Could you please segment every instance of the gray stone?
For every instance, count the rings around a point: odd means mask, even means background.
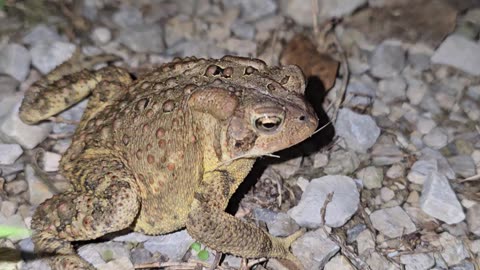
[[[276,173],[280,174],[283,178],[287,179],[291,177],[300,169],[303,158],[301,156],[299,157],[293,158],[280,163],[274,164],[270,166]]]
[[[359,194],[355,182],[350,177],[339,175],[330,175],[311,180],[298,205],[289,210],[288,213],[297,223],[303,227],[316,228],[322,225],[322,221],[320,212],[326,199],[328,194],[334,192],[332,200],[326,207],[325,224],[331,227],[339,227],[346,223],[357,210],[359,202]]]
[[[328,154],[320,152],[316,152],[313,156],[313,168],[320,168],[324,167],[328,164],[329,160]]]
[[[405,57],[406,54],[400,42],[392,40],[386,40],[379,45],[374,51],[370,59],[370,64],[371,68],[370,72],[376,77],[381,78],[388,78],[393,77],[401,73],[404,67],[406,62]]]
[[[405,167],[403,164],[399,163],[395,164],[393,164],[386,172],[386,176],[391,179],[394,179],[404,177],[405,173]]]
[[[32,62],[33,66],[39,70],[42,74],[46,74],[53,70],[53,69],[69,59],[73,54],[76,49],[76,45],[68,42],[58,41],[52,42],[45,42],[37,43],[30,49],[30,53],[32,58]]]
[[[358,253],[360,255],[364,255],[370,253],[375,250],[375,239],[373,233],[368,230],[363,230],[358,236],[356,240]]]
[[[480,236],[480,203],[479,205],[478,203],[473,206],[467,209],[467,222],[469,230],[474,234],[478,236]]]
[[[21,270],[51,270],[51,268],[48,263],[48,259],[37,259],[33,260],[29,260],[22,264]],[[1,265],[0,267],[1,269]]]
[[[387,202],[391,200],[395,197],[395,192],[389,188],[385,187],[382,187],[380,191],[380,196],[382,200],[382,201]]]
[[[471,121],[478,122],[480,119],[480,106],[475,100],[471,100],[467,99],[462,101],[460,106]]]
[[[373,146],[371,152],[373,165],[380,166],[389,165],[400,162],[404,159],[404,154],[400,148],[394,144],[384,143],[378,143]]]
[[[474,86],[469,86],[467,92],[466,91],[467,96],[475,100],[480,100],[480,85],[472,85]]]
[[[19,144],[0,144],[0,165],[9,165],[14,163],[23,153],[23,151]]]
[[[6,74],[11,76],[17,80],[21,81],[25,80],[30,70],[30,65],[31,59],[28,50],[24,47],[18,44],[13,43],[7,45],[0,50],[0,73]]]
[[[365,261],[367,263],[371,270],[399,270],[401,269],[387,259],[384,255],[380,254],[377,252],[372,252],[369,254],[367,254],[367,257]]]
[[[265,1],[247,0],[223,0],[224,5],[231,7],[239,5],[241,10],[241,17],[244,21],[249,22],[257,20],[270,15],[274,13],[277,9],[277,5],[276,1],[270,0]]]
[[[378,168],[374,166],[371,166],[364,168],[357,172],[356,175],[357,178],[361,179],[364,185],[367,189],[373,189],[382,187],[383,178],[384,178],[383,170],[382,168]]]
[[[292,252],[303,264],[305,269],[322,269],[329,259],[333,256],[338,252],[340,248],[332,241],[328,237],[323,231],[322,229],[318,229],[318,230],[305,233],[305,234],[292,244]]]
[[[378,85],[378,89],[383,101],[387,103],[395,102],[400,101],[404,101],[406,98],[406,91],[407,85],[404,79],[399,76],[395,76],[397,77],[381,80]]]
[[[260,221],[266,222],[269,233],[275,236],[280,237],[285,237],[290,235],[294,233],[301,228],[295,222],[288,214],[284,213],[278,213],[267,209],[257,208],[254,211],[255,218]]]
[[[235,21],[231,26],[231,31],[232,31],[234,35],[242,39],[252,40],[255,36],[256,31],[254,26],[250,24],[239,21]]]
[[[121,31],[119,35],[119,41],[131,50],[138,53],[160,53],[164,52],[165,46],[163,42],[163,33],[162,29],[157,26],[153,25],[141,25],[139,26],[127,28]]]
[[[129,250],[127,248],[123,243],[115,242],[106,242],[104,243],[92,244],[88,244],[83,246],[78,249],[78,254],[84,259],[90,263],[98,269],[111,270],[126,270],[133,269],[133,266],[129,258],[130,256]]]
[[[23,146],[24,148],[31,149],[37,146],[41,142],[46,139],[52,129],[52,125],[48,123],[43,123],[36,125],[28,125],[23,123],[18,116],[18,111],[21,104],[17,104],[11,111],[0,120],[0,139],[5,142],[10,143],[17,143]]]
[[[429,133],[424,136],[423,140],[426,145],[434,149],[440,149],[446,146],[448,142],[448,136],[445,131],[441,128],[437,127],[432,129]]]
[[[26,165],[25,170],[25,177],[28,183],[30,198],[29,200],[32,205],[38,205],[47,199],[52,197],[53,194],[49,188],[42,179],[37,176],[32,166],[30,165]]]
[[[33,28],[23,37],[22,42],[25,44],[29,45],[33,45],[38,43],[47,42],[61,41],[62,37],[60,36],[56,30],[44,24],[38,24]]]
[[[225,42],[218,44],[218,45],[226,50],[230,53],[235,55],[239,55],[251,57],[255,57],[256,55],[257,49],[257,45],[254,41],[235,38],[230,38],[226,40],[225,41]]]
[[[414,79],[416,80],[410,80],[408,81],[408,85],[406,93],[406,95],[408,99],[412,105],[419,105],[423,99],[426,93],[430,90],[428,84],[422,81],[418,80]]]
[[[405,265],[405,270],[427,270],[434,266],[435,265],[435,261],[433,256],[427,253],[418,253],[416,254],[409,254],[401,255],[400,258],[400,262]]]
[[[28,190],[28,185],[26,181],[22,180],[16,180],[12,181],[6,182],[4,188],[8,195],[17,195]]]
[[[433,49],[424,44],[415,44],[409,48],[408,53],[408,62],[415,70],[422,71],[426,70],[430,68],[430,59],[433,54]]]
[[[455,173],[461,177],[466,178],[476,175],[476,167],[473,158],[469,155],[459,155],[448,158],[448,161]]]
[[[330,161],[324,169],[324,172],[331,175],[334,174],[348,174],[353,172],[357,169],[360,164],[360,161],[356,152],[350,151],[339,150],[332,153],[330,157]]]
[[[431,59],[432,63],[439,64],[443,64],[451,66],[461,70],[475,76],[480,76],[480,45],[471,40],[459,35],[454,34],[447,37],[435,52]]]
[[[145,242],[143,247],[152,253],[158,252],[164,255],[168,256],[169,259],[175,261],[179,261],[184,255],[190,247],[195,240],[188,234],[186,230],[183,230],[169,234],[158,236],[153,237]]]
[[[366,108],[372,105],[373,101],[375,100],[377,87],[375,82],[373,82],[371,78],[365,75],[360,78],[352,77],[347,87],[345,97],[345,102],[348,107],[353,108]]]
[[[132,232],[127,234],[115,237],[113,240],[114,241],[123,242],[127,242],[140,243],[144,242],[153,238],[155,236],[150,236],[137,232]]]
[[[416,161],[411,168],[409,174],[408,172],[407,178],[410,182],[422,185],[425,181],[426,178],[431,171],[437,172],[438,170],[437,165],[437,161],[434,159],[428,159],[424,160],[422,159]]]
[[[346,257],[342,255],[338,255],[334,257],[325,265],[324,270],[355,270],[355,269]]]
[[[356,113],[351,110],[346,108],[343,108],[339,110],[336,123],[335,124],[335,128],[337,135],[344,138],[346,142],[348,147],[356,151],[363,153],[367,151],[371,147],[374,145],[377,139],[380,134],[380,129],[372,118],[368,115],[363,115]]]
[[[419,117],[416,126],[418,131],[422,134],[428,134],[431,130],[437,126],[436,122],[432,119],[423,117]]]
[[[155,258],[153,258],[152,254],[147,250],[143,248],[135,248],[131,250],[131,255],[132,263],[135,265],[150,263],[153,263],[158,260]]]
[[[446,232],[440,234],[439,240],[441,245],[443,249],[441,252],[441,256],[445,261],[448,266],[452,266],[460,263],[465,259],[469,257],[468,252],[463,244],[462,240],[453,236]]]
[[[8,218],[9,217],[15,214],[16,211],[18,207],[18,204],[15,202],[5,200],[1,202],[1,206],[0,211],[4,216]]]
[[[134,26],[142,25],[144,21],[143,18],[142,14],[139,9],[133,6],[122,6],[118,11],[113,14],[112,18],[114,23],[123,28],[128,28]]]
[[[403,235],[412,233],[412,232],[416,231],[416,227],[404,210],[398,206],[389,208],[381,209],[374,212],[370,215],[370,218],[374,227],[383,234],[390,238],[394,238],[399,237]]]
[[[180,57],[184,57],[194,55],[198,57],[215,58],[219,58],[223,57],[226,53],[225,49],[221,48],[216,44],[211,41],[207,40],[194,39],[182,42],[175,46],[167,49],[166,53],[170,55],[177,55]]]
[[[450,185],[446,177],[440,173],[431,171],[428,175],[424,183],[420,201],[421,209],[426,213],[448,224],[454,224],[462,221],[466,218],[462,207]]]
[[[165,40],[167,47],[171,47],[177,44],[181,41],[185,39],[192,39],[194,34],[195,29],[195,25],[193,21],[187,16],[180,15],[172,18],[167,21],[165,25]]]
[[[421,159],[434,159],[437,161],[438,169],[439,172],[444,175],[449,179],[455,179],[455,173],[451,167],[447,160],[439,151],[426,147],[421,150]]]
[[[347,243],[350,244],[357,240],[358,235],[366,229],[366,225],[362,223],[358,223],[360,224],[357,224],[351,228],[347,229]]]

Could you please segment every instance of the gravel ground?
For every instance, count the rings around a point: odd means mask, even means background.
[[[292,252],[310,269],[480,269],[480,5],[477,1],[377,0],[319,0],[312,6],[315,1],[297,0],[190,0],[178,1],[78,0],[73,4],[42,1],[4,1],[0,14],[0,198],[0,224],[29,229],[32,214],[38,204],[70,185],[57,173],[59,159],[69,144],[75,125],[68,123],[78,121],[86,105],[85,100],[60,115],[67,123],[46,122],[35,126],[24,125],[18,118],[18,108],[25,91],[35,81],[69,58],[77,48],[87,55],[106,53],[118,55],[121,60],[116,63],[136,74],[179,56],[220,57],[226,54],[257,57],[270,64],[279,64],[282,50],[294,35],[300,32],[322,44],[338,45],[332,56],[342,64],[334,88],[327,92],[321,105],[335,122],[302,144],[279,154],[281,159],[266,158],[259,161],[228,209],[237,216],[264,226],[273,235],[286,236],[303,227],[309,231],[292,245]],[[194,240],[184,230],[169,235],[147,236],[137,233],[121,234],[79,246],[79,254],[100,269],[131,269],[135,266],[168,261],[180,264],[200,260],[196,251],[189,249]],[[26,234],[0,238],[0,269],[49,269],[45,261],[34,256],[31,238]],[[222,264],[223,269],[240,268],[240,259],[227,255]],[[276,260],[269,260],[254,269],[285,269]],[[334,17],[338,22],[322,43],[322,31]],[[204,264],[212,264],[214,252],[207,249],[210,255]],[[348,83],[342,100],[342,88],[348,76]],[[309,89],[321,93],[310,80]],[[328,43],[333,36],[338,42]]]

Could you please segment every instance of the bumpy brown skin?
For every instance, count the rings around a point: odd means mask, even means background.
[[[34,85],[27,93],[20,109],[20,117],[25,123],[34,124],[58,113],[91,94],[90,101],[73,138],[72,144],[61,160],[61,171],[74,185],[72,190],[49,199],[39,206],[32,219],[32,227],[35,231],[33,238],[37,252],[54,253],[53,269],[94,269],[76,254],[70,242],[97,238],[105,234],[130,227],[137,231],[152,235],[168,233],[185,227],[194,238],[215,250],[247,258],[272,257],[289,260],[302,267],[289,250],[290,244],[301,234],[295,234],[287,238],[277,238],[251,224],[245,223],[224,212],[229,199],[251,168],[256,157],[284,149],[309,137],[317,127],[317,118],[312,108],[303,98],[305,84],[303,75],[297,67],[268,67],[260,60],[227,56],[219,60],[194,58],[178,60],[161,67],[133,82],[125,70],[115,67],[107,67],[94,72],[83,69],[89,65],[65,64]]]

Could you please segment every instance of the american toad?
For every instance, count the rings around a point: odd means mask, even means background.
[[[254,225],[242,221],[224,212],[230,198],[251,168],[256,158],[294,145],[309,137],[317,127],[318,120],[312,108],[303,98],[305,83],[303,74],[297,66],[270,67],[260,60],[230,56],[226,56],[219,60],[187,58],[168,63],[134,81],[125,69],[109,66],[94,72],[84,68],[88,65],[64,64],[31,87],[25,97],[20,110],[20,117],[25,123],[33,124],[55,115],[90,95],[90,100],[69,148],[61,160],[61,173],[73,182],[73,190],[49,198],[37,208],[32,221],[33,239],[37,251],[55,254],[52,263],[54,269],[94,269],[76,254],[70,242],[97,238],[108,233],[128,228],[151,235],[168,233],[186,227],[191,236],[215,250],[247,258],[270,257],[290,260],[298,265],[298,260],[289,252],[289,246],[300,234],[284,238],[274,237]]]

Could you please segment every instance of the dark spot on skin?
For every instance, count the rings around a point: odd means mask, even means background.
[[[251,66],[249,66],[245,68],[244,74],[246,75],[250,75],[254,73],[256,71],[258,71],[256,69]]]

